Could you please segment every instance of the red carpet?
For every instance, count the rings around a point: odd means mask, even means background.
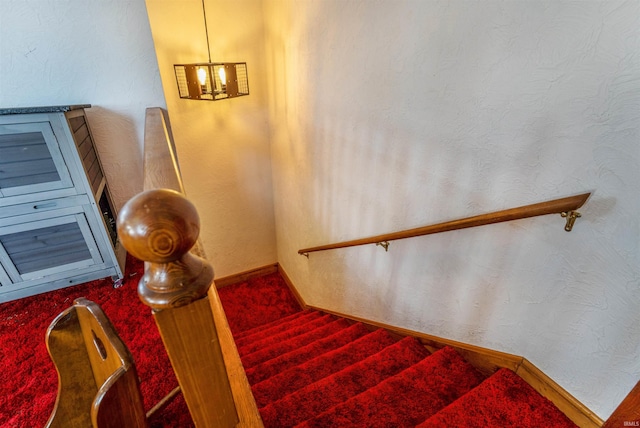
[[[50,323],[59,313],[73,304],[73,300],[79,297],[85,297],[99,304],[111,320],[120,336],[132,353],[141,381],[141,389],[146,409],[150,408],[176,386],[177,382],[171,368],[149,308],[141,303],[137,295],[137,284],[142,272],[142,264],[130,258],[127,263],[124,285],[114,290],[110,279],[100,280],[15,301],[0,304],[0,350],[2,369],[0,373],[0,426],[4,428],[43,427],[53,408],[57,392],[57,374],[46,349],[45,334]],[[187,427],[192,426],[184,401],[181,396],[152,420],[152,427]]]
[[[220,297],[224,304],[225,311],[231,331],[235,336],[240,333],[278,320],[301,311],[300,306],[290,292],[280,275],[276,273],[264,276],[225,287],[218,290]]]
[[[419,428],[455,427],[475,427],[479,428],[490,427],[575,427],[569,420],[558,416],[553,419],[550,426],[550,416],[558,413],[557,409],[548,401],[534,391],[532,387],[511,371],[506,369],[501,369],[469,393],[423,423]]]
[[[247,369],[246,372],[248,377],[252,383],[256,383],[266,379],[273,380],[273,376],[282,376],[282,371],[293,364],[301,364],[308,360],[317,356],[322,355],[333,349],[341,347],[357,339],[368,332],[362,325],[355,325],[351,327],[341,330],[334,334],[293,351]]]
[[[480,428],[531,427],[576,427],[563,414],[510,370],[501,369],[486,380],[453,349],[446,347],[431,355],[417,340],[410,338],[398,340],[383,330],[371,331],[360,323],[354,323],[315,311],[301,311],[291,296],[287,297],[286,284],[273,277],[268,286],[247,282],[222,289],[220,295],[228,317],[264,423],[267,428],[302,427],[476,427]],[[282,303],[282,309],[270,307]]]
[[[395,375],[384,380],[373,387],[328,410],[298,426],[307,427],[350,426],[389,426],[408,427],[415,426],[473,388],[482,381],[481,375],[467,363],[451,348],[444,348]]]
[[[430,355],[426,348],[413,338],[398,339],[381,329],[372,331],[364,325],[315,311],[302,311],[278,273],[222,288],[219,292],[266,427],[496,427],[576,427],[563,414],[511,371],[504,369],[485,379],[452,348],[446,347]],[[110,280],[97,281],[0,305],[0,353],[3,367],[0,376],[0,427],[43,427],[53,407],[57,389],[56,373],[46,351],[44,335],[51,320],[77,298],[83,296],[100,304],[130,349],[138,368],[145,405],[148,409],[177,384],[149,309],[138,300],[136,289],[142,268],[141,263],[129,259],[125,283],[118,289],[112,288]],[[152,428],[193,426],[181,396],[152,420]]]

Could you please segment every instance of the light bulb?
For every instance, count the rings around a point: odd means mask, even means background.
[[[197,73],[197,77],[199,82],[201,86],[205,86],[206,85],[207,73],[206,69],[202,68],[198,68]]]
[[[221,82],[222,85],[226,85],[226,73],[224,67],[222,67],[218,69],[218,72]]]

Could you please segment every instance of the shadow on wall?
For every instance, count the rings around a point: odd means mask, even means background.
[[[113,201],[118,211],[130,198],[143,190],[143,141],[139,138],[135,122],[131,117],[120,112],[93,105],[87,112],[91,129],[110,190]]]
[[[558,186],[543,179],[526,182],[521,156],[536,158],[552,157],[553,146],[543,145],[533,135],[507,147],[493,140],[491,126],[476,140],[471,132],[434,136],[424,132],[421,124],[391,120],[393,114],[385,110],[366,108],[354,98],[354,113],[325,111],[322,93],[317,93],[305,116],[315,118],[315,122],[305,124],[308,142],[304,162],[310,167],[301,181],[310,189],[304,196],[313,228],[304,247],[397,231],[542,201],[555,192]],[[559,217],[551,219],[534,219],[464,231],[392,242],[388,255],[381,250],[358,247],[310,257],[309,276],[322,275],[313,279],[311,294],[321,301],[320,305],[384,322],[416,327],[425,332],[523,354],[518,342],[525,335],[530,324],[568,298],[559,287],[539,283],[539,272],[544,270],[544,277],[557,278],[559,282],[573,277],[564,265],[564,252],[573,245],[563,230],[564,220]],[[472,106],[461,105],[459,110],[474,123],[481,120]],[[580,314],[572,314],[556,319],[557,324],[576,324]],[[338,285],[328,289],[320,288],[322,283]],[[588,238],[577,234],[573,239],[584,240]],[[430,314],[423,313],[425,306],[430,307]]]

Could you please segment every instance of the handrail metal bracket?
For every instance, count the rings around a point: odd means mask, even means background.
[[[580,213],[576,211],[569,211],[567,212],[563,212],[562,211],[561,216],[566,219],[565,231],[570,232],[572,229],[574,225],[576,218],[582,217]]]
[[[389,242],[387,241],[381,241],[383,242],[378,242],[377,241],[376,246],[380,246],[384,248],[386,253],[387,251],[388,253]]]
[[[304,252],[299,254],[307,258],[308,260],[309,258],[309,254],[308,252]]]

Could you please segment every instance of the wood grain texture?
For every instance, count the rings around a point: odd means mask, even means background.
[[[47,345],[49,352],[59,374],[59,392],[54,410],[46,426],[51,427],[77,427],[116,428],[125,427],[140,428],[148,426],[139,386],[138,376],[130,353],[99,306],[92,302],[82,298],[76,300],[73,307],[65,311],[53,321],[47,332]]]
[[[300,249],[298,254],[307,254],[312,252],[356,246],[421,236],[503,222],[550,214],[556,214],[576,210],[586,202],[591,193],[586,193],[580,195],[543,202],[466,218],[436,224],[402,231],[378,235],[365,238]]]
[[[97,428],[119,428],[123,427],[140,428],[149,427],[139,390],[139,382],[137,373],[133,370],[119,367],[107,380],[102,386],[96,396],[91,413],[93,426]],[[122,397],[129,397],[126,400]]]
[[[198,427],[214,427],[223,428],[236,426],[238,418],[217,331],[215,325],[209,299],[205,297],[182,307],[154,311],[154,317],[158,328],[194,423]]]
[[[86,427],[91,427],[91,415],[90,411],[97,389],[84,343],[82,337],[82,333],[75,308],[71,307],[60,314],[51,324],[46,335],[46,343],[49,354],[55,366],[58,376],[58,391],[55,405],[45,428]],[[78,409],[87,409],[83,412],[79,412]]]
[[[243,428],[256,428],[263,427],[263,425],[252,391],[243,366],[225,314],[215,286],[210,288],[208,295],[217,331],[228,376],[238,415],[239,421],[237,426]]]
[[[163,110],[160,107],[146,108],[144,139],[144,158],[143,162],[144,174],[144,190],[149,190],[163,188],[174,190],[181,193],[185,193],[182,181],[178,162],[170,133],[170,127],[165,118]]]
[[[179,164],[171,131],[171,124],[164,110],[158,107],[147,108],[145,119],[143,173],[143,190],[169,189],[186,195],[183,184]],[[200,257],[206,258],[202,244],[198,241],[190,252]]]
[[[640,381],[635,386],[621,403],[607,420],[603,426],[605,428],[622,428],[626,426],[640,426]]]
[[[213,268],[209,262],[188,252],[197,241],[200,228],[199,217],[194,205],[178,192],[167,189],[157,189],[143,192],[135,196],[124,205],[117,220],[118,233],[123,246],[135,257],[148,263],[138,290],[142,302],[155,309],[164,309],[186,305],[205,296],[213,278]]]

